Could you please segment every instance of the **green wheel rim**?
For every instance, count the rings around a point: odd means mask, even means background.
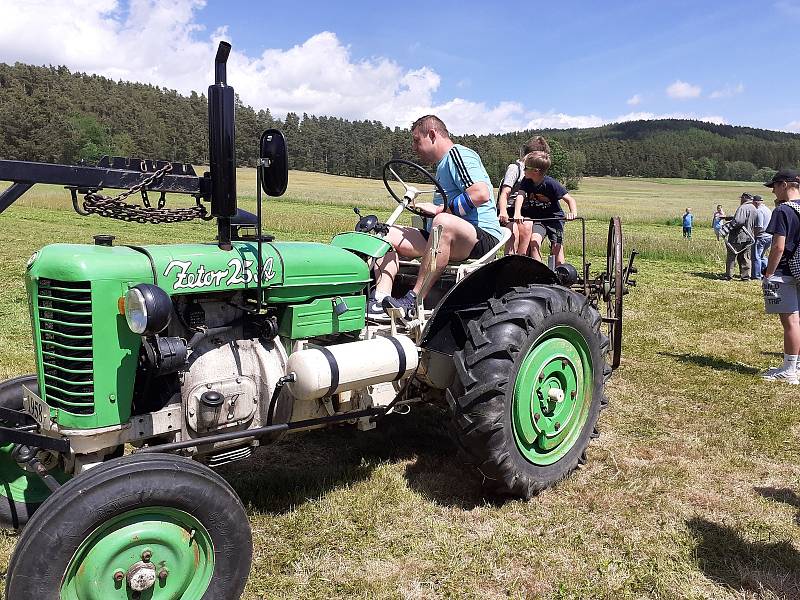
[[[544,332],[533,344],[521,363],[514,387],[512,407],[512,421],[516,443],[524,458],[535,465],[544,466],[553,464],[564,457],[576,443],[588,418],[592,395],[593,370],[590,350],[584,337],[576,329],[566,326],[558,326]]]
[[[214,550],[210,535],[197,519],[185,512],[173,508],[157,506],[128,511],[107,521],[96,529],[83,541],[68,565],[62,584],[60,599],[65,600],[129,600],[134,597],[143,600],[196,600],[201,598],[207,589],[214,571]],[[137,596],[128,585],[127,578],[119,576],[143,561],[155,569],[156,576],[154,584]]]
[[[0,445],[0,496],[4,496],[15,502],[33,504],[40,504],[52,493],[37,474],[27,472],[16,463],[11,456],[14,444]],[[50,472],[60,483],[66,482],[70,477],[59,469],[55,469]]]

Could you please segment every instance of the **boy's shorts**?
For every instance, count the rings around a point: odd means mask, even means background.
[[[770,286],[771,290],[777,293],[777,297],[769,297],[765,295],[765,312],[768,314],[787,314],[798,312],[800,308],[800,283],[791,276],[776,274],[770,278],[765,284]]]
[[[532,232],[540,235],[544,240],[545,236],[549,241],[551,245],[563,243],[563,222],[559,221],[548,221],[544,222],[534,222],[532,226]]]

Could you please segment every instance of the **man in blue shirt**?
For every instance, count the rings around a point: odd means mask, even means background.
[[[693,215],[691,212],[691,208],[687,207],[685,212],[683,216],[683,237],[691,241],[691,237],[693,222]]]
[[[762,279],[762,274],[767,264],[767,259],[766,255],[771,243],[772,238],[771,234],[767,233],[766,229],[771,219],[772,211],[768,207],[764,205],[761,195],[754,195],[752,201],[757,210],[757,217],[754,232],[755,242],[752,247],[751,274],[752,279]]]
[[[436,164],[436,178],[447,195],[447,206],[437,193],[432,203],[415,203],[417,207],[432,217],[432,223],[425,229],[392,225],[385,239],[393,245],[394,251],[388,253],[376,264],[379,274],[374,297],[370,299],[367,311],[369,317],[375,319],[386,318],[384,308],[393,307],[402,309],[406,318],[414,315],[418,296],[423,296],[428,291],[422,289],[425,274],[429,269],[431,241],[428,234],[433,227],[442,226],[439,249],[429,286],[438,280],[448,263],[482,256],[502,239],[501,226],[498,219],[492,184],[478,154],[470,149],[452,142],[445,124],[435,115],[425,115],[412,124],[412,149],[423,163]],[[398,255],[404,258],[423,257],[415,285],[405,296],[396,299],[390,296],[394,279],[399,269]]]

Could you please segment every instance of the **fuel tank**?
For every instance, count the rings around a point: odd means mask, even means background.
[[[344,391],[364,388],[369,385],[403,379],[416,370],[418,363],[418,349],[410,338],[401,335],[397,336],[378,337],[373,339],[302,350],[292,353],[287,364],[287,372],[295,374],[295,381],[288,384],[289,391],[299,400],[312,400]]]

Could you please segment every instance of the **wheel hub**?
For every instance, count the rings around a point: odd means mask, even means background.
[[[155,507],[127,512],[107,522],[87,537],[70,563],[62,585],[61,598],[65,600],[128,600],[132,598],[149,598],[151,588],[163,600],[201,597],[211,578],[214,568],[214,554],[213,545],[207,531],[190,514],[168,507]]]
[[[517,443],[526,459],[536,464],[553,464],[568,451],[579,434],[588,413],[591,379],[591,362],[585,341],[577,331],[568,327],[558,327],[548,332],[534,343],[522,362],[515,382],[512,415]]]
[[[128,586],[133,590],[139,592],[149,589],[155,584],[156,576],[156,570],[152,563],[148,563],[140,561],[130,567],[126,575]]]

